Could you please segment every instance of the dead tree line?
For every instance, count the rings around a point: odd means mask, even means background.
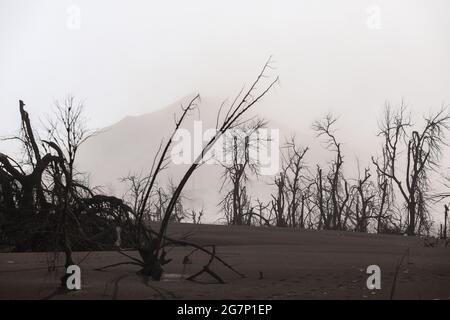
[[[403,104],[398,111],[394,111],[387,105],[384,120],[380,127],[380,135],[384,137],[385,143],[383,149],[387,157],[388,165],[384,167],[380,165],[377,159],[373,159],[373,163],[379,173],[393,182],[404,201],[407,213],[406,222],[406,234],[411,235],[419,234],[429,229],[430,220],[427,201],[431,195],[430,175],[439,168],[439,164],[442,148],[446,146],[445,133],[450,127],[450,117],[445,108],[434,114],[423,117],[425,124],[421,129],[414,126],[411,121],[406,108]],[[401,151],[405,154],[406,159],[401,159]]]
[[[251,212],[258,211],[260,218],[249,222],[256,225],[333,230],[346,230],[358,232],[367,232],[405,234],[409,235],[428,234],[432,226],[429,209],[436,197],[442,199],[449,197],[447,193],[435,194],[430,181],[432,175],[438,173],[443,148],[447,146],[445,135],[450,128],[450,116],[446,109],[442,109],[423,118],[424,125],[420,128],[412,123],[407,107],[402,104],[396,111],[387,105],[379,125],[380,130],[378,135],[381,139],[381,156],[373,156],[371,160],[372,165],[364,168],[361,175],[358,164],[359,177],[353,178],[344,172],[344,149],[337,132],[337,118],[331,114],[326,115],[323,119],[315,122],[312,127],[318,137],[333,156],[327,166],[320,165],[308,166],[304,158],[309,148],[298,145],[294,138],[285,145],[280,172],[273,178],[271,199],[266,202],[257,199],[246,204]]]

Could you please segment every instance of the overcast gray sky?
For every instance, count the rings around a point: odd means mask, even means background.
[[[97,128],[112,124],[125,116],[146,113],[169,104],[194,91],[217,98],[231,96],[246,82],[250,82],[270,53],[274,56],[282,84],[271,97],[277,117],[290,122],[295,118],[307,129],[313,119],[328,111],[339,113],[344,138],[355,139],[355,129],[372,136],[376,129],[375,119],[386,99],[398,103],[403,97],[414,109],[426,111],[450,102],[450,0],[335,1],[331,0],[286,1],[272,0],[222,1],[200,0],[187,1],[37,0],[0,0],[0,135],[13,133],[18,124],[17,99],[23,99],[35,117],[43,117],[51,111],[53,100],[71,93],[84,100],[90,125]],[[363,148],[366,144],[362,138],[355,142],[355,148]]]

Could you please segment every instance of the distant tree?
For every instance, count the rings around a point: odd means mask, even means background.
[[[77,180],[75,166],[76,158],[80,147],[91,135],[86,128],[82,116],[83,108],[83,104],[76,101],[73,96],[69,96],[61,103],[56,100],[56,119],[49,121],[48,130],[49,140],[43,140],[43,145],[46,150],[56,152],[58,160],[53,162],[49,168],[51,179],[53,186],[52,201],[57,213],[57,227],[56,234],[66,256],[66,268],[74,263],[72,256],[71,233],[70,229],[75,225],[79,225],[78,218],[74,211],[78,195],[77,188],[86,189],[82,182]]]
[[[414,235],[428,229],[430,220],[428,216],[427,199],[431,187],[429,181],[430,175],[438,166],[442,148],[446,145],[445,134],[450,127],[450,117],[446,110],[442,109],[438,112],[424,117],[425,125],[421,130],[414,130],[407,112],[406,106],[402,104],[401,108],[394,113],[388,105],[385,111],[383,121],[380,126],[380,135],[384,137],[384,146],[388,161],[388,166],[383,166],[378,160],[373,158],[373,162],[379,172],[394,182],[405,202],[408,216],[406,234]],[[406,158],[402,166],[400,155],[401,151],[405,152]],[[405,177],[400,177],[403,170]]]
[[[252,218],[247,215],[252,214],[251,207],[251,199],[247,190],[247,184],[250,175],[258,176],[259,166],[258,159],[254,159],[250,156],[252,149],[256,150],[259,146],[260,141],[257,135],[258,130],[265,126],[264,120],[256,120],[242,125],[235,130],[231,131],[226,137],[225,148],[225,161],[221,162],[224,170],[222,177],[223,179],[221,190],[229,184],[230,190],[225,194],[224,198],[219,204],[223,210],[228,224],[236,225],[249,224]]]
[[[355,221],[355,231],[360,232],[368,232],[370,220],[373,216],[374,208],[374,204],[373,200],[375,196],[375,189],[373,185],[370,180],[371,175],[369,170],[367,167],[364,171],[364,177],[359,176],[355,186],[353,186],[356,192],[356,198]]]
[[[123,197],[123,201],[129,204],[134,212],[138,212],[142,203],[144,196],[145,196],[146,186],[151,178],[151,177],[143,175],[141,171],[140,173],[129,174],[125,177],[121,178],[120,181],[125,184],[127,188]],[[147,210],[144,215],[146,217],[151,217],[151,214],[147,207]],[[152,219],[148,220],[152,222]]]
[[[327,197],[328,191],[325,187],[326,182],[323,175],[323,169],[318,165],[316,165],[316,174],[314,178],[314,200],[315,206],[318,210],[318,218],[317,229],[330,229],[330,224],[332,217],[332,213],[328,209],[328,204]]]
[[[200,224],[203,222],[201,222],[204,215],[204,210],[203,208],[200,210],[190,210],[190,217],[193,224]]]
[[[306,182],[306,166],[303,159],[309,148],[303,148],[297,144],[295,137],[291,137],[284,146],[282,163],[280,173],[274,177],[273,184],[276,190],[271,196],[271,211],[275,218],[275,225],[281,227],[290,226],[294,228],[299,227],[304,228],[304,218],[306,199],[307,194],[304,189]]]
[[[382,173],[389,171],[389,167],[392,162],[390,159],[390,139],[389,135],[383,135],[382,156],[378,163],[380,168],[376,168],[377,177],[376,178],[376,184],[377,192],[375,200],[376,212],[376,229],[377,233],[388,233],[394,223],[392,220],[394,215],[393,208],[396,200],[393,183],[393,180],[384,174]],[[391,116],[386,114],[384,115],[389,117]]]
[[[326,178],[328,180],[329,188],[328,192],[330,197],[331,211],[330,215],[325,215],[323,211],[321,214],[324,219],[324,229],[343,229],[342,222],[343,214],[350,196],[349,191],[349,187],[347,182],[343,175],[342,168],[344,162],[342,152],[341,144],[336,138],[334,126],[338,119],[331,114],[327,114],[323,120],[314,122],[313,126],[313,130],[316,131],[318,137],[324,137],[327,144],[327,148],[331,151],[335,153],[335,157],[330,166],[330,170]],[[318,172],[320,200],[322,206],[320,210],[324,210],[323,195],[324,191],[322,178],[322,172],[321,168]]]
[[[275,226],[280,227],[286,227],[288,224],[288,218],[286,212],[286,197],[287,193],[286,186],[286,176],[284,172],[282,172],[277,176],[275,177],[273,183],[276,187],[276,191],[271,195],[272,199],[271,204],[271,211],[274,216],[275,222]]]
[[[270,203],[271,202],[267,203],[264,202],[259,199],[256,200],[256,206],[255,204],[252,208],[252,213],[251,217],[257,222],[254,224],[261,226],[270,226],[271,224],[271,218],[269,214],[267,214],[271,211],[269,209]]]
[[[304,220],[305,206],[307,194],[305,187],[306,178],[305,173],[306,166],[303,160],[309,148],[305,146],[305,148],[298,146],[295,137],[291,137],[290,141],[286,145],[286,153],[284,158],[283,171],[285,172],[286,178],[288,205],[288,217],[290,221],[290,225],[294,228],[300,226],[300,228],[304,228]]]

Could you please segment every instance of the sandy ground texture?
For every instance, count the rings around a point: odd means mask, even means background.
[[[450,299],[450,247],[424,247],[422,239],[398,236],[376,235],[328,231],[296,231],[278,228],[232,227],[223,226],[179,224],[170,226],[169,235],[175,237],[188,236],[190,241],[205,245],[217,244],[217,254],[246,276],[242,278],[217,263],[212,264],[211,269],[222,277],[226,283],[221,285],[208,275],[202,275],[195,283],[184,278],[201,269],[208,259],[200,253],[194,254],[191,265],[183,265],[183,257],[192,250],[185,248],[173,248],[167,255],[174,260],[167,265],[163,280],[159,282],[148,280],[137,274],[139,267],[131,265],[124,265],[103,271],[95,271],[96,268],[128,260],[116,252],[76,252],[75,257],[81,268],[82,290],[69,292],[58,288],[63,269],[59,267],[56,272],[48,272],[48,266],[55,254],[37,253],[0,253],[0,299],[389,299],[392,291],[394,275],[400,259],[404,256],[403,262],[398,270],[393,299]],[[378,265],[381,269],[381,290],[368,290],[366,284],[368,276],[366,270],[369,265]],[[137,252],[127,252],[136,257]],[[60,255],[60,265],[64,256]]]

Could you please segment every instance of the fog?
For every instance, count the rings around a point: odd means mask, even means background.
[[[13,133],[18,127],[17,100],[22,98],[37,117],[44,117],[51,112],[54,99],[61,98],[70,93],[85,101],[87,116],[92,127],[108,126],[128,115],[137,115],[161,108],[194,91],[205,95],[225,98],[234,95],[244,83],[250,81],[269,55],[273,53],[281,85],[270,99],[285,113],[288,120],[298,115],[300,125],[308,126],[311,120],[330,110],[342,116],[342,125],[355,130],[367,128],[365,122],[378,114],[386,99],[398,104],[402,98],[415,109],[427,111],[450,101],[450,21],[448,17],[450,6],[448,1],[300,1],[163,1],[111,1],[1,0],[0,6],[0,103],[2,110],[0,135]]]

